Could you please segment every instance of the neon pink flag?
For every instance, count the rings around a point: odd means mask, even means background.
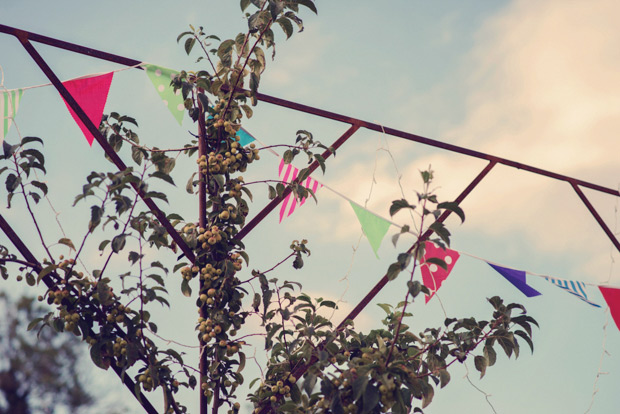
[[[299,170],[290,164],[285,164],[284,160],[281,160],[279,167],[279,177],[284,183],[289,183],[296,179],[299,172]],[[280,222],[286,217],[290,216],[295,210],[298,202],[293,193],[290,193],[283,201],[280,208],[279,217]],[[307,177],[302,184],[305,188],[310,189],[315,192],[322,186],[315,180],[310,177]],[[307,199],[305,197],[299,201],[299,206],[303,205]]]
[[[611,315],[616,324],[619,330],[620,328],[620,289],[608,287],[598,286],[603,296],[609,307]]]
[[[63,82],[64,86],[84,111],[84,112],[98,129],[100,124],[112,79],[114,73],[112,72],[106,74],[97,76],[77,79]],[[65,104],[83,133],[86,139],[91,147],[94,137],[65,100]]]
[[[444,250],[432,243],[428,242],[426,244],[425,252],[421,266],[422,279],[423,283],[431,292],[430,296],[426,294],[426,304],[432,298],[441,285],[444,280],[446,280],[453,268],[456,262],[460,256],[458,252],[453,250],[448,249]],[[444,269],[436,264],[426,262],[431,258],[437,258],[445,262],[447,266],[447,270]]]

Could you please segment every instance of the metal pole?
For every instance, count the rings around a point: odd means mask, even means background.
[[[198,207],[199,227],[206,228],[206,206],[207,194],[206,181],[207,177],[201,171],[200,165],[198,167],[199,182],[198,187],[198,198],[199,200]],[[199,109],[198,128],[198,157],[206,156],[207,152],[206,132],[204,114],[204,109],[200,100],[197,99]],[[202,380],[207,374],[209,363],[203,349],[206,344],[200,337],[199,342],[201,349],[199,363],[200,379],[199,384],[202,385]],[[208,398],[200,385],[198,389],[200,393],[200,414],[208,414]],[[200,306],[200,316],[206,319],[208,316],[205,311],[205,303]],[[199,276],[199,296],[204,287],[204,281]]]

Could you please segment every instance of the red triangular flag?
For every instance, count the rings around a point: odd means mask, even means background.
[[[112,72],[106,74],[97,76],[77,79],[63,82],[64,86],[84,111],[93,124],[98,128],[100,124],[112,79],[114,73]],[[65,104],[86,138],[91,147],[94,137],[65,100]]]
[[[428,302],[440,287],[443,281],[446,280],[453,268],[456,262],[460,256],[458,252],[448,249],[444,250],[430,242],[427,242],[425,246],[425,252],[421,266],[422,279],[423,283],[431,292],[430,296],[426,294],[426,304]],[[435,264],[426,262],[431,258],[437,258],[443,260],[447,266],[447,271]]]
[[[611,315],[616,324],[616,325],[620,330],[620,289],[607,287],[599,286],[599,288],[603,296],[609,307]]]

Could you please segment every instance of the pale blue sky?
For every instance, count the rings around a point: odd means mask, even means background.
[[[385,4],[361,0],[318,3],[319,16],[305,13],[306,31],[278,45],[275,62],[269,62],[261,87],[261,92],[527,163],[615,188],[620,184],[617,161],[620,120],[620,57],[616,51],[620,36],[615,20],[620,8],[614,0],[579,2],[518,0],[514,1],[435,2],[394,0]],[[517,362],[502,357],[480,382],[471,363],[472,382],[488,393],[497,413],[584,413],[588,408],[602,352],[603,326],[608,320],[606,347],[610,354],[604,358],[592,413],[612,413],[620,400],[614,386],[620,378],[620,333],[604,310],[596,310],[545,282],[532,277],[532,284],[543,296],[528,300],[483,262],[463,256],[438,294],[449,316],[486,318],[491,312],[484,298],[495,295],[524,304],[542,326],[534,332],[535,354],[524,348]],[[462,225],[450,220],[454,248],[504,265],[558,277],[620,286],[620,273],[611,256],[610,243],[568,185],[499,166],[463,204],[468,220]],[[9,1],[0,1],[0,23],[172,68],[198,68],[174,40],[191,23],[223,37],[234,35],[246,27],[236,1],[191,1],[184,3],[110,1],[96,7],[86,2]],[[351,308],[378,280],[399,251],[386,238],[376,259],[364,238],[353,256],[352,251],[360,236],[359,224],[346,201],[321,189],[318,204],[308,203],[280,225],[274,212],[247,239],[252,268],[266,269],[286,253],[291,239],[309,238],[312,254],[302,272],[279,271],[277,278],[299,280],[310,294],[344,300],[343,312]],[[51,87],[26,91],[16,121],[22,133],[44,138],[52,200],[66,229],[77,239],[85,229],[88,215],[69,209],[88,172],[106,167],[100,148],[89,149],[56,92]],[[368,207],[386,217],[390,201],[400,197],[396,171],[380,134],[361,130],[342,147],[321,180],[362,205],[368,196],[374,172],[376,182]],[[181,147],[194,127],[187,119],[181,129],[166,111],[143,71],[129,70],[115,74],[106,109],[137,117],[142,142],[161,147]],[[421,186],[417,171],[433,164],[442,200],[454,198],[485,164],[480,162],[390,137],[386,140],[398,168],[408,198]],[[290,142],[297,129],[308,129],[327,145],[348,127],[261,103],[245,127],[267,144]],[[451,412],[492,413],[483,396],[464,379],[465,369],[457,367],[447,388],[437,392],[434,403],[424,412],[439,414]],[[45,77],[13,37],[0,36],[0,61],[8,89],[46,83]],[[36,46],[61,79],[120,68],[116,65],[40,46]],[[169,322],[161,329],[166,337],[193,345],[194,306],[179,295],[175,280],[170,279],[171,298],[181,309],[164,315]],[[360,318],[360,328],[372,327],[380,316],[376,303],[400,301],[405,280],[393,281]],[[444,314],[437,298],[427,304],[414,304],[413,330],[442,324]],[[186,218],[196,215],[183,186],[194,165],[178,166],[175,177],[179,189],[165,210],[179,209]],[[586,192],[612,229],[616,229],[617,199]],[[33,234],[19,207],[6,212],[2,211],[25,239]],[[277,174],[277,159],[265,153],[255,176],[274,178]],[[265,204],[264,190],[257,187],[254,213]],[[595,288],[589,288],[593,300],[604,303]],[[57,235],[52,215],[47,227]],[[90,258],[95,268],[100,258],[95,253]],[[350,269],[349,284],[341,280]],[[15,129],[7,140],[15,140]]]

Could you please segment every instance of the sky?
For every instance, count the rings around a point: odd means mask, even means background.
[[[612,0],[573,1],[547,0],[440,2],[393,0],[388,5],[361,0],[317,3],[319,14],[304,13],[306,29],[286,42],[280,37],[274,62],[270,61],[260,84],[263,93],[484,152],[613,188],[619,188],[617,131],[620,127],[620,30],[616,23],[620,4]],[[453,238],[452,247],[462,255],[436,297],[426,305],[421,300],[412,305],[414,331],[441,325],[445,316],[486,318],[491,314],[486,298],[497,295],[509,302],[521,302],[541,325],[534,333],[534,354],[524,347],[518,361],[502,356],[481,381],[470,363],[470,383],[462,366],[453,370],[451,382],[424,412],[436,414],[460,411],[482,413],[610,413],[620,402],[614,386],[620,378],[620,335],[596,287],[589,286],[589,297],[604,307],[595,309],[537,277],[527,279],[543,295],[528,299],[477,257],[505,266],[560,278],[620,287],[618,253],[568,184],[498,165],[462,204],[467,221],[447,220]],[[29,0],[21,2],[0,1],[0,23],[166,67],[197,70],[201,67],[176,44],[176,36],[192,24],[224,38],[234,36],[247,25],[236,1],[188,1],[181,7],[158,2],[107,2],[104,9],[82,2]],[[286,255],[291,239],[308,238],[312,254],[303,270],[280,269],[274,277],[301,282],[309,294],[341,301],[335,324],[371,289],[400,251],[407,249],[413,239],[403,238],[396,248],[388,241],[398,228],[389,231],[376,259],[347,200],[324,188],[318,191],[318,203],[309,202],[280,224],[274,212],[245,239],[253,269],[267,269]],[[421,186],[418,171],[433,167],[439,199],[453,200],[486,164],[478,160],[361,129],[328,161],[326,174],[316,179],[385,218],[392,200],[405,196],[412,201]],[[70,208],[89,171],[108,168],[100,148],[88,146],[53,87],[27,90],[7,141],[14,142],[18,132],[44,138],[50,198],[69,237],[80,238],[88,222],[88,207]],[[167,112],[145,74],[133,69],[115,73],[106,108],[137,118],[142,143],[162,148],[182,146],[196,128],[187,118],[181,128]],[[244,127],[268,145],[293,142],[297,129],[309,130],[322,142],[329,145],[349,126],[261,102]],[[47,83],[46,78],[14,38],[0,34],[0,61],[4,74],[4,86],[10,89]],[[162,310],[162,337],[193,345],[194,305],[180,295],[173,276],[168,277],[173,311]],[[62,80],[122,68],[117,65],[39,45],[35,46]],[[195,164],[179,162],[174,175],[178,188],[160,187],[174,193],[164,211],[179,211],[186,219],[196,215],[195,206],[183,187]],[[387,286],[358,318],[357,327],[365,331],[377,325],[382,312],[376,304],[400,300],[405,280],[401,277]],[[612,231],[618,231],[618,198],[584,190]],[[37,242],[20,203],[8,211],[2,201],[2,214],[35,251]],[[276,179],[278,160],[266,152],[255,170],[255,177]],[[51,240],[62,236],[46,203],[38,206]],[[113,374],[87,371],[89,380],[95,387],[114,382]],[[254,214],[266,203],[266,189],[255,186]],[[93,269],[102,261],[95,249],[86,259]],[[3,282],[8,290],[20,290],[13,282]],[[393,220],[406,224],[404,213]],[[113,267],[122,271],[123,257]],[[491,407],[479,389],[490,395]],[[189,408],[196,398],[188,394]]]

